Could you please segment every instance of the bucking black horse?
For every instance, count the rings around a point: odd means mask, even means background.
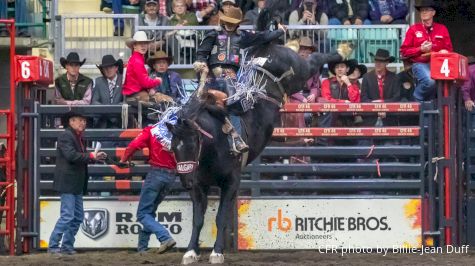
[[[225,231],[232,215],[232,211],[236,204],[241,175],[241,166],[253,160],[262,152],[272,135],[275,122],[280,120],[279,110],[283,102],[284,94],[290,95],[302,89],[306,81],[318,71],[326,62],[342,60],[342,53],[326,54],[314,53],[306,60],[302,59],[297,53],[286,47],[270,43],[259,47],[252,47],[248,53],[248,57],[261,58],[262,68],[258,68],[258,73],[262,76],[267,96],[259,98],[252,109],[242,115],[243,125],[243,135],[247,136],[246,141],[250,148],[246,162],[242,163],[243,156],[236,156],[230,153],[228,137],[222,130],[223,121],[225,117],[225,111],[212,105],[203,102],[194,95],[178,114],[178,122],[174,125],[167,125],[173,135],[172,146],[178,164],[178,168],[183,186],[189,190],[193,204],[193,226],[191,238],[186,252],[183,257],[182,264],[197,262],[199,258],[199,238],[202,227],[207,206],[207,195],[211,186],[218,186],[221,191],[219,208],[216,218],[217,236],[213,250],[210,256],[210,263],[224,263],[223,253],[225,240]]]

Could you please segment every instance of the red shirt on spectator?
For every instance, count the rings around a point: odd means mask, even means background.
[[[337,77],[332,77],[323,81],[321,86],[322,88],[322,96],[326,101],[331,102],[345,102],[348,100],[351,102],[359,102],[360,96],[359,86],[357,82],[347,87],[347,84],[340,85],[336,78]],[[330,86],[333,84],[339,87],[339,96],[333,95],[332,94]]]
[[[154,167],[165,168],[173,170],[177,169],[176,168],[176,161],[175,157],[173,153],[165,149],[162,145],[151,133],[152,126],[147,126],[149,127],[144,128],[142,132],[129,144],[125,151],[123,156],[122,161],[126,161],[133,155],[135,151],[140,150],[146,147],[150,148],[149,149],[149,164]]]
[[[431,27],[427,28],[421,23],[414,24],[408,29],[407,33],[403,43],[400,49],[402,55],[407,58],[411,58],[413,62],[424,63],[428,63],[430,60],[430,56],[422,56],[421,45],[426,41],[432,42],[432,47],[431,52],[438,52],[441,50],[446,50],[451,53],[453,50],[452,44],[449,33],[447,29],[444,25],[434,22]]]
[[[161,85],[161,81],[157,79],[151,79],[148,75],[147,71],[145,67],[145,60],[143,55],[138,52],[134,51],[128,62],[125,80],[123,87],[122,93],[126,96],[130,96],[141,91],[151,89]]]

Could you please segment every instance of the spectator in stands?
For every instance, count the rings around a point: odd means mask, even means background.
[[[400,49],[401,53],[403,57],[410,58],[413,63],[412,69],[416,83],[414,94],[414,98],[419,101],[431,100],[435,96],[436,88],[436,82],[430,78],[430,54],[436,52],[440,52],[444,53],[453,51],[452,44],[448,30],[444,25],[434,22],[433,19],[436,13],[436,3],[432,0],[421,0],[416,2],[415,7],[420,13],[421,23],[417,23],[411,26],[408,30],[404,41]]]
[[[290,0],[291,4],[290,8],[292,11],[296,10],[303,5],[303,0]],[[328,14],[328,0],[317,0],[318,2],[319,8],[322,9],[323,12]]]
[[[309,79],[302,90],[298,92],[291,95],[288,100],[291,103],[312,103],[316,102],[319,92],[319,73]],[[284,116],[285,123],[284,124],[285,127],[297,127],[301,128],[306,127],[306,125],[304,113],[285,113]],[[309,37],[301,36],[299,42],[300,47],[299,50],[299,54],[302,58],[306,59],[311,53],[315,51],[312,41]]]
[[[352,84],[348,76],[348,75],[352,73],[358,64],[357,64],[356,60],[344,60],[346,61],[337,62],[329,64],[329,70],[333,75],[333,77],[322,81],[321,89],[322,97],[319,101],[324,102],[347,103],[359,101],[360,93],[358,84]],[[353,126],[354,117],[345,116],[341,116],[336,113],[329,113],[321,113],[318,118],[318,125],[321,127],[344,126]],[[328,141],[324,138],[318,140],[318,142],[326,142]]]
[[[328,18],[326,14],[322,10],[318,4],[318,0],[303,0],[302,5],[298,9],[293,11],[290,15],[289,20],[289,25],[328,25]],[[301,31],[294,31],[290,32],[291,38],[296,38],[301,35]],[[310,32],[304,35],[311,36]]]
[[[123,69],[123,61],[120,59],[116,60],[111,54],[103,56],[101,65],[97,66],[101,72],[102,76],[95,79],[92,100],[91,105],[99,105],[120,104],[123,102],[122,87],[123,75],[122,77]],[[110,117],[110,114],[99,118],[96,124],[96,127],[103,128],[121,128],[120,120],[116,117]]]
[[[415,87],[414,83],[414,79],[412,71],[412,63],[409,59],[405,58],[401,58],[402,62],[403,62],[404,70],[397,74],[399,81],[401,85],[401,101],[406,102],[411,102],[415,101],[414,96],[413,97]]]
[[[322,82],[322,97],[328,102],[344,102],[342,103],[358,102],[359,94],[359,88],[354,84],[352,84],[348,76],[350,74],[353,72],[357,65],[356,60],[346,60],[341,62],[333,63],[329,64],[329,70],[334,76]]]
[[[144,14],[141,14],[139,18],[139,25],[144,26],[165,26],[169,25],[168,17],[159,14],[159,0],[146,0],[145,5],[145,10]],[[159,31],[147,30],[146,32],[149,39],[155,40],[149,46],[149,50],[154,52],[158,50],[162,50],[165,43],[166,36],[164,31]]]
[[[87,153],[86,144],[82,136],[86,126],[86,118],[77,110],[72,110],[65,115],[63,123],[68,126],[58,137],[56,153],[56,163],[53,186],[56,191],[60,193],[61,203],[60,216],[51,234],[48,244],[48,253],[53,254],[61,254],[72,255],[76,254],[74,247],[75,237],[84,218],[83,201],[83,196],[87,191],[88,178],[87,169],[87,164],[96,161],[102,161],[106,159],[106,154],[100,151]]]
[[[151,167],[142,186],[140,197],[137,210],[137,220],[142,224],[142,228],[139,232],[138,237],[138,252],[147,252],[148,246],[151,234],[155,234],[158,240],[161,243],[157,253],[164,253],[176,245],[175,241],[165,227],[157,221],[156,216],[158,206],[163,200],[169,192],[175,180],[176,174],[176,161],[173,152],[162,143],[161,135],[163,131],[161,122],[152,126],[148,126],[128,145],[120,162],[127,163],[134,153],[138,150],[148,147],[149,151],[149,163]],[[172,121],[162,120],[163,121],[171,122]]]
[[[152,79],[157,77],[161,78],[162,82],[159,86],[155,88],[155,91],[162,93],[171,97],[175,103],[183,103],[182,100],[184,100],[184,92],[183,83],[179,73],[169,70],[169,66],[172,62],[172,57],[169,57],[166,53],[162,51],[158,51],[153,57],[148,58],[147,63],[151,70],[149,75]]]
[[[406,24],[406,17],[408,13],[408,8],[406,0],[369,0],[370,9],[369,14],[372,24]]]
[[[66,69],[66,73],[55,79],[55,100],[56,104],[65,105],[86,105],[90,104],[92,95],[92,87],[93,83],[91,79],[79,73],[80,67],[85,63],[86,59],[80,60],[79,55],[75,52],[70,52],[66,58],[62,57],[60,59],[61,66]]]
[[[396,102],[400,101],[400,84],[396,74],[387,69],[387,65],[395,61],[394,57],[390,55],[389,51],[382,49],[378,49],[376,54],[370,53],[370,56],[374,58],[375,68],[373,70],[364,75],[362,84],[361,95],[361,102],[372,102],[376,103],[383,102]],[[378,113],[378,117],[382,119],[383,125],[395,125],[395,119],[386,119],[386,113],[382,112]],[[365,116],[365,124],[368,123],[370,127],[376,123],[375,119],[367,118]]]
[[[469,67],[468,74],[468,80],[466,80],[462,87],[461,86],[463,98],[467,111],[471,112],[474,110],[475,102],[474,104],[475,98],[475,57],[469,55],[468,60]],[[472,119],[472,127],[475,127],[474,119]],[[471,116],[474,117],[475,119],[475,116]]]
[[[192,30],[176,30],[166,34],[170,36],[173,35],[173,41],[170,41],[168,49],[174,57],[174,62],[182,64],[189,63],[193,62],[195,57],[196,49],[196,31]],[[173,5],[173,14],[170,19],[170,25],[179,27],[182,26],[195,26],[199,25],[199,23],[195,13],[187,11],[186,6],[186,0],[173,0],[172,7]],[[186,61],[191,59],[191,62]]]
[[[331,25],[364,25],[362,24],[369,25],[372,24],[368,18],[368,12],[369,8],[368,4],[368,0],[328,0],[329,10],[329,16],[330,18],[328,24]]]
[[[113,13],[116,14],[122,14],[123,12],[123,5],[128,5],[133,6],[140,7],[140,0],[112,0],[112,5]],[[123,36],[124,30],[124,20],[122,19],[114,19],[114,36]]]
[[[155,102],[160,102],[163,98],[163,94],[155,92],[154,88],[161,85],[162,81],[158,76],[154,79],[149,78],[145,65],[145,61],[144,57],[148,49],[148,45],[153,41],[149,39],[144,31],[137,31],[132,38],[129,38],[126,42],[126,44],[133,52],[128,62],[125,80],[123,87],[123,93],[126,101],[132,103],[141,102],[146,106],[153,106]]]
[[[197,18],[200,25],[208,25],[209,20],[212,16],[217,14],[218,10],[218,6],[216,0],[186,0],[188,10],[195,13]]]
[[[244,21],[240,24],[245,25],[256,25],[259,14],[264,8],[265,6],[266,0],[258,0],[255,2],[257,2],[254,9],[248,10],[245,14]]]
[[[14,18],[16,23],[28,23],[28,13],[29,11],[27,7],[27,1],[23,0],[0,0],[0,19],[8,19],[8,7],[13,7],[15,10],[15,14]],[[29,37],[31,36],[26,27],[18,27],[17,25],[16,37]],[[5,37],[10,36],[5,27],[0,27],[0,37]]]
[[[367,68],[366,66],[362,64],[358,64],[355,68],[353,72],[348,76],[352,84],[358,82],[359,84],[360,89],[361,87],[361,80],[364,74],[365,75],[367,72]]]

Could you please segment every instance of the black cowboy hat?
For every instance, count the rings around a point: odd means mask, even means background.
[[[360,64],[356,66],[357,70],[358,68],[361,74],[360,75],[362,76],[367,73],[367,68],[364,64]]]
[[[427,7],[431,7],[435,10],[439,9],[438,8],[438,5],[436,4],[434,0],[416,0],[414,5],[417,10],[420,10],[420,8]]]
[[[369,55],[374,58],[375,61],[386,61],[390,63],[394,62],[395,61],[395,57],[390,55],[389,51],[384,49],[378,49],[376,52],[376,54],[374,54],[370,52]]]
[[[121,75],[123,71],[123,63],[122,59],[115,60],[115,58],[111,55],[106,55],[102,57],[102,62],[100,65],[96,65],[96,68],[97,66],[102,73],[102,71],[103,68],[112,66],[116,66],[118,67],[118,71]]]
[[[69,119],[74,117],[78,117],[87,118],[79,108],[71,108],[68,112],[63,115],[62,119],[62,123],[64,127],[69,127]]]
[[[76,63],[80,65],[81,66],[85,63],[86,59],[85,58],[81,61],[79,56],[78,53],[74,52],[70,52],[67,56],[66,58],[62,57],[60,59],[60,63],[63,68],[65,68],[67,64],[72,63]]]
[[[349,69],[347,75],[351,74],[357,66],[358,64],[356,60],[352,59],[348,60],[347,60],[332,62],[328,63],[328,68],[330,72],[334,75],[336,75],[334,70],[337,64],[341,64],[342,63],[346,65]]]

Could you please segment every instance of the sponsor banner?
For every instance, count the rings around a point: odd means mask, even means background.
[[[420,103],[286,103],[281,110],[281,112],[419,112],[420,108]]]
[[[420,132],[419,127],[369,127],[367,128],[274,128],[273,136],[278,137],[320,137],[325,136],[348,137],[368,136],[387,137],[396,137],[419,136]]]
[[[84,219],[82,224],[76,237],[75,247],[80,248],[137,248],[138,233],[141,226],[136,220],[136,214],[138,201],[104,201],[84,200]],[[193,212],[191,201],[185,200],[165,200],[159,206],[157,212],[157,220],[168,229],[170,233],[177,243],[177,247],[186,248],[191,237]],[[59,217],[60,207],[60,200],[44,200],[40,202],[40,248],[47,248],[50,235],[54,228],[55,224]],[[215,217],[219,206],[219,202],[215,200],[209,200],[203,228],[200,237],[200,247],[213,247],[216,235]],[[149,243],[149,247],[158,247],[159,243],[156,237],[152,235]]]
[[[238,208],[238,248],[242,250],[265,249],[316,249],[330,246],[339,247],[393,248],[394,246],[401,247],[421,247],[421,200],[417,198],[411,199],[328,199],[240,200]]]

